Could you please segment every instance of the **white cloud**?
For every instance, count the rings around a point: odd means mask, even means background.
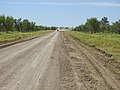
[[[115,3],[103,2],[87,2],[89,3],[84,3],[85,5],[96,6],[105,6],[116,7],[120,7],[120,3]]]
[[[96,6],[103,7],[101,6],[108,7],[120,7],[120,3],[116,3],[102,2],[88,2],[74,3],[64,3],[50,2],[26,2],[22,1],[24,2],[7,2],[10,4],[35,4],[44,5],[48,5],[61,6]]]

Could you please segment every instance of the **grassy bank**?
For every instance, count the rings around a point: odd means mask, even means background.
[[[11,32],[7,33],[3,32],[0,32],[0,42],[11,41],[12,41],[24,38],[29,37],[41,35],[46,33],[53,32],[49,30],[44,30],[42,31],[28,32]]]
[[[98,48],[105,51],[106,52],[113,55],[113,56],[116,60],[120,61],[120,35],[116,34],[87,34],[79,32],[67,31],[69,32],[65,32],[65,33],[73,36],[88,44],[93,45]]]

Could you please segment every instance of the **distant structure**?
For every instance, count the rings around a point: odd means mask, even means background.
[[[59,27],[55,30],[58,31],[69,31],[73,29],[69,27],[68,27]]]
[[[60,30],[59,26],[56,30],[56,31],[60,31]]]

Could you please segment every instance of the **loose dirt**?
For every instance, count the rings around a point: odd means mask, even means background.
[[[64,33],[55,31],[57,32],[55,32],[28,41],[20,43],[4,48],[0,49],[0,90],[120,90],[120,64],[114,61],[109,57],[103,53],[94,48],[84,44],[78,40],[76,40],[69,36],[64,34]]]

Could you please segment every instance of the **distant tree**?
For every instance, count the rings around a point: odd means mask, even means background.
[[[22,19],[20,17],[19,19],[15,19],[15,23],[14,21],[15,25],[16,31],[21,31],[21,28],[20,23]]]
[[[87,31],[87,27],[84,25],[80,25],[79,28],[80,26],[80,31],[81,31],[86,33]]]
[[[89,30],[88,31],[92,33],[94,33],[99,32],[100,26],[100,22],[96,19],[98,18],[90,18],[92,19],[87,19],[87,21],[86,25]]]
[[[7,16],[5,19],[4,27],[5,27],[6,32],[11,31],[13,31],[14,20],[12,16]]]
[[[4,31],[5,18],[5,16],[4,15],[0,15],[0,31]]]
[[[100,29],[101,27],[100,31],[103,32],[110,32],[109,29],[110,31],[109,26],[109,22],[107,17],[103,17],[101,21],[100,22]]]
[[[56,27],[52,26],[51,29],[51,30],[55,30],[59,27]]]
[[[35,25],[36,23],[35,22],[31,22],[30,25],[30,31],[35,31]]]
[[[108,18],[107,17],[103,17],[100,22],[99,20],[98,22],[97,18],[91,18],[86,20],[88,21],[84,24],[77,26],[71,30],[78,31],[79,31],[87,33],[89,32],[90,33],[96,33],[100,32],[107,33],[115,33],[120,34],[120,20],[117,21],[112,23],[113,24],[109,24]]]
[[[45,26],[39,25],[41,26],[36,25],[36,23],[35,22],[31,22],[27,19],[22,20],[21,18],[17,19],[15,19],[11,16],[8,16],[0,15],[0,32],[7,32],[12,31],[27,32],[33,31],[46,30],[55,30],[58,28],[53,26],[51,27]]]
[[[113,26],[112,30],[114,30],[112,32],[119,34],[120,34],[120,20],[116,21],[114,24],[113,22],[112,28]]]
[[[30,21],[29,23],[28,19],[24,19],[22,23],[21,22],[21,26],[22,32],[26,32],[30,31]]]

